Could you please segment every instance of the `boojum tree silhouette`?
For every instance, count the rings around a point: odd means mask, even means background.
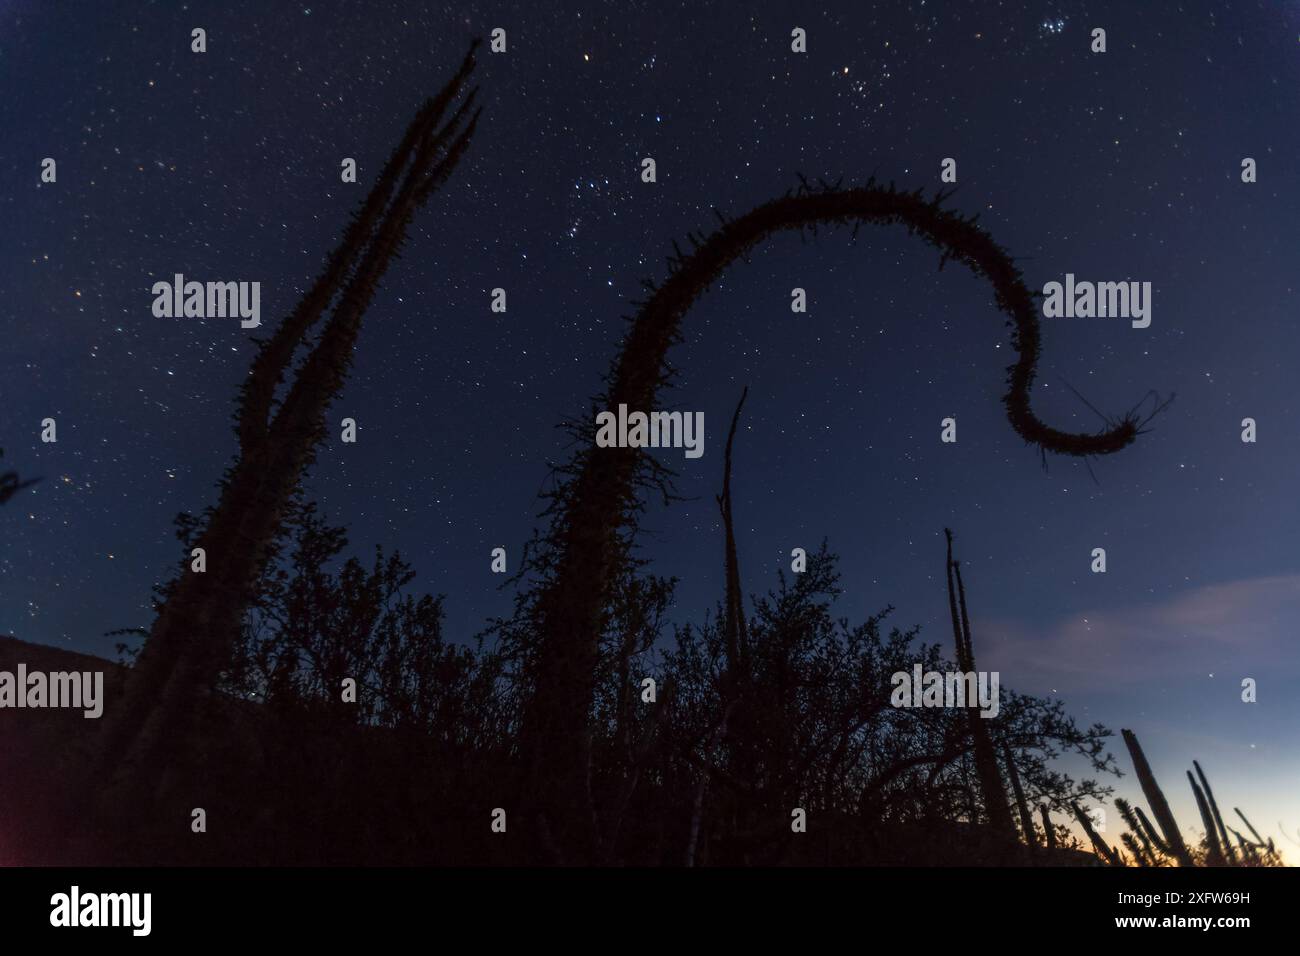
[[[451,81],[420,107],[315,283],[270,339],[262,342],[242,390],[235,417],[239,453],[221,481],[219,502],[207,511],[194,545],[204,550],[206,571],[194,572],[188,555],[167,591],[135,666],[127,696],[108,728],[95,769],[101,787],[109,780],[100,806],[113,815],[125,807],[147,808],[150,796],[141,788],[157,779],[156,771],[176,768],[192,740],[201,705],[227,662],[256,583],[264,569],[286,507],[326,433],[325,413],[345,383],[363,318],[391,261],[398,255],[415,212],[446,182],[466,153],[482,112],[473,108],[477,90],[472,88],[443,123],[475,66],[475,40]],[[310,346],[278,403],[275,397],[301,347]],[[333,302],[333,311],[313,344],[307,336]]]
[[[570,427],[584,438],[571,460],[559,470],[550,506],[551,525],[534,559],[541,572],[527,611],[537,625],[537,646],[528,657],[529,691],[521,717],[520,752],[524,758],[521,794],[543,848],[560,863],[593,860],[600,842],[590,788],[591,707],[603,613],[616,569],[624,565],[635,532],[640,492],[648,486],[663,486],[664,470],[638,447],[595,448],[591,418]],[[1135,409],[1106,421],[1106,427],[1094,433],[1067,432],[1044,423],[1032,410],[1031,393],[1042,346],[1036,302],[1013,258],[972,218],[943,207],[951,192],[927,198],[922,190],[907,193],[872,180],[853,188],[807,183],[732,220],[718,214],[722,226],[707,237],[691,235],[693,251],[684,255],[675,243],[668,278],[660,285],[644,282],[650,293],[639,307],[607,373],[605,390],[594,399],[597,408],[650,409],[672,375],[667,353],[681,338],[681,326],[691,306],[727,268],[776,233],[842,226],[899,225],[941,251],[940,269],[948,260],[961,263],[991,284],[998,309],[1007,315],[1017,360],[1009,369],[1003,405],[1013,430],[1039,451],[1084,458],[1114,453],[1134,443],[1146,421]],[[983,753],[986,770],[993,754]]]
[[[973,745],[975,768],[989,824],[996,835],[1005,841],[1013,839],[1014,829],[997,765],[994,746],[983,720],[973,708],[966,708],[963,712],[966,719],[967,730]],[[946,569],[949,606],[959,669],[965,673],[976,673],[972,635],[964,585],[961,578],[960,563],[952,557],[953,532],[945,528],[947,546]],[[1014,765],[1009,762],[1009,774],[1014,774]]]

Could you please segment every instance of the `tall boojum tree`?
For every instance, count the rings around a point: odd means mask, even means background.
[[[255,584],[264,568],[286,507],[326,434],[325,414],[346,380],[361,323],[380,282],[404,242],[414,214],[445,183],[465,155],[480,118],[472,89],[443,123],[475,66],[476,40],[448,85],[421,106],[315,283],[270,339],[261,343],[235,413],[239,453],[221,481],[218,505],[208,510],[195,544],[205,550],[207,568],[201,573],[190,571],[187,557],[166,595],[138,658],[126,700],[112,720],[96,768],[101,779],[112,780],[101,802],[110,813],[150,806],[142,790],[155,778],[142,767],[173,767],[181,762],[203,702],[227,662]],[[295,354],[333,301],[333,311],[277,404],[274,395],[289,373]]]

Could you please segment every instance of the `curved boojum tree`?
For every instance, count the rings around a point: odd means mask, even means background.
[[[1032,410],[1031,391],[1042,346],[1037,305],[1012,257],[972,218],[943,208],[944,194],[927,199],[921,191],[905,192],[870,181],[857,189],[807,185],[757,207],[697,241],[691,254],[673,256],[671,275],[641,305],[612,365],[600,403],[606,408],[651,409],[670,374],[667,357],[690,307],[729,266],[774,234],[828,226],[899,225],[941,251],[940,268],[948,260],[962,263],[991,284],[998,308],[1007,315],[1018,360],[1009,369],[1004,404],[1011,428],[1040,451],[1080,457],[1113,453],[1134,442],[1142,425],[1133,410],[1094,433],[1069,432],[1047,425]],[[655,466],[639,448],[592,448],[588,444],[565,471],[566,479],[554,498],[545,575],[532,606],[539,639],[529,666],[533,689],[524,710],[520,746],[525,758],[525,791],[543,839],[557,856],[574,861],[590,856],[595,840],[595,815],[590,792],[590,714],[603,612],[613,575],[625,550],[645,470]]]

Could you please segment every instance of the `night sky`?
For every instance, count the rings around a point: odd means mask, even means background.
[[[1102,425],[1071,387],[1104,413],[1124,413],[1152,390],[1178,397],[1134,446],[1091,463],[1039,456],[1010,429],[1000,401],[1013,350],[987,285],[897,228],[779,238],[733,269],[688,315],[672,407],[706,413],[704,457],[658,451],[692,501],[649,509],[643,548],[658,573],[679,576],[677,620],[698,620],[723,592],[718,508],[725,426],[744,385],[751,387],[737,446],[733,492],[745,589],[765,592],[796,545],[813,551],[824,537],[842,557],[842,612],[855,621],[890,603],[897,623],[949,644],[942,528],[952,526],[965,567],[978,664],[1018,691],[1064,696],[1076,718],[1135,729],[1185,828],[1197,819],[1182,773],[1198,757],[1224,805],[1241,807],[1294,858],[1300,823],[1300,653],[1300,509],[1296,506],[1300,275],[1300,3],[843,3],[441,4],[366,2],[76,3],[0,0],[0,312],[4,466],[45,480],[0,509],[0,633],[113,657],[112,628],[149,625],[150,586],[171,573],[179,554],[171,518],[214,501],[214,484],[235,452],[229,416],[254,347],[302,295],[422,98],[447,81],[472,37],[505,27],[509,52],[478,57],[484,115],[467,159],[421,214],[364,323],[351,379],[329,419],[356,418],[359,442],[324,446],[308,487],[363,560],[377,543],[401,549],[419,573],[416,587],[447,595],[448,632],[466,640],[510,605],[488,553],[502,544],[514,563],[536,520],[549,463],[567,457],[562,418],[587,412],[644,278],[662,279],[673,240],[717,225],[711,207],[735,216],[810,177],[938,189],[941,159],[957,159],[959,188],[952,200],[1019,258],[1031,289],[1072,272],[1081,279],[1151,281],[1152,326],[1134,330],[1126,319],[1046,319],[1034,407],[1048,424],[1077,432]],[[261,281],[262,330],[242,330],[237,319],[155,319],[150,286],[179,272],[198,280]],[[958,418],[958,443],[940,443],[940,419]],[[340,183],[342,158],[358,159],[359,183]],[[58,160],[58,183],[39,183],[42,158]],[[1241,678],[1257,679],[1259,703],[1240,702]],[[794,286],[808,289],[808,314],[790,312]],[[808,54],[789,51],[793,27],[807,29]],[[207,29],[208,53],[190,52],[191,28]],[[1092,548],[1107,549],[1107,574],[1089,572]],[[508,290],[508,313],[489,311],[492,288]],[[1106,28],[1108,53],[1089,52],[1092,28]],[[58,444],[40,443],[44,417],[58,420]],[[1241,183],[1242,158],[1257,159],[1258,183]],[[1258,420],[1258,443],[1241,442],[1242,418]],[[658,183],[640,181],[645,156],[657,160]]]

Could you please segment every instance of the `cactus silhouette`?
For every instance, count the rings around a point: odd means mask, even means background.
[[[1031,850],[1037,848],[1037,839],[1032,816],[1015,763],[1013,751],[1009,744],[1004,739],[1003,744],[1004,758],[1021,825],[1022,835],[1025,843]]]
[[[1055,830],[1051,820],[1047,804],[1044,803],[1039,805],[1039,809],[1041,816],[1045,833],[1045,843],[1048,851],[1053,851],[1057,848],[1057,844]]]

